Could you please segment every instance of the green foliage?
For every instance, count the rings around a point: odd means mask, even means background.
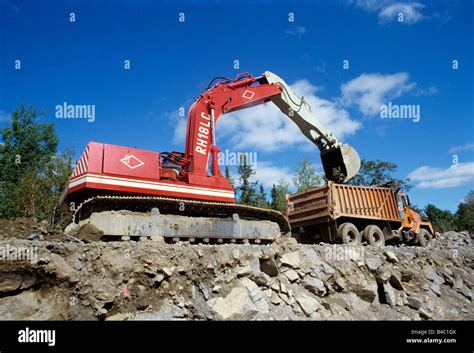
[[[384,184],[393,180],[397,181],[405,192],[409,191],[412,187],[408,179],[406,180],[398,179],[393,177],[392,173],[396,172],[397,168],[396,164],[390,162],[377,160],[364,160],[364,158],[361,162],[361,167],[359,173],[352,179],[347,184],[354,185],[368,186],[373,185]]]
[[[56,156],[58,141],[53,124],[39,123],[45,114],[39,113],[31,106],[27,108],[23,105],[13,113],[11,125],[1,130],[3,143],[0,147],[0,217],[11,218],[21,216],[34,216],[40,219],[47,219],[52,225],[59,214],[57,207],[60,195],[63,190],[72,171],[72,151]]]
[[[271,208],[280,212],[285,213],[286,211],[286,196],[289,192],[289,183],[282,178],[278,181],[277,185],[273,185],[271,191]]]
[[[474,234],[474,190],[470,190],[470,191],[463,202],[459,204],[456,214],[457,218],[457,228],[460,232],[464,230]]]
[[[425,208],[424,211],[429,220],[432,222],[435,231],[444,232],[456,229],[456,217],[450,211],[446,210],[442,210],[432,204],[428,204]]]
[[[300,161],[299,161],[297,166],[295,170],[295,177],[293,178],[293,182],[296,188],[296,192],[302,192],[317,186],[321,185],[322,181],[321,176],[316,173],[314,165],[311,162],[309,158],[306,158]]]
[[[263,185],[260,184],[259,190],[255,198],[255,203],[257,207],[265,208],[269,208],[270,207],[269,203],[267,199],[267,194],[265,193]]]
[[[431,204],[429,204],[425,207],[424,212],[433,225],[436,231],[443,232],[452,230],[461,231],[467,231],[474,234],[474,192],[472,189],[466,197],[464,201],[459,204],[457,210],[454,214],[447,210],[442,210]]]
[[[236,189],[240,194],[239,203],[249,205],[256,205],[255,199],[256,197],[256,188],[257,182],[251,182],[250,180],[251,176],[255,174],[255,172],[252,167],[248,164],[246,155],[242,155],[239,162],[238,171],[238,177],[240,184]]]

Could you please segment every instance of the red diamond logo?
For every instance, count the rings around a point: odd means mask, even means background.
[[[132,155],[125,155],[125,157],[120,160],[121,162],[131,169],[134,169],[144,165],[144,162],[143,162],[136,157]]]
[[[242,96],[243,97],[250,100],[251,99],[252,99],[255,93],[251,91],[247,90],[246,90]]]

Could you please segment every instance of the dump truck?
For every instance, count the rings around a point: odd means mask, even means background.
[[[328,243],[338,242],[353,245],[360,245],[364,240],[369,244],[375,246],[383,246],[387,242],[402,242],[408,244],[418,244],[424,247],[432,247],[435,240],[434,232],[431,222],[423,220],[410,206],[410,200],[407,194],[401,192],[399,184],[394,182],[376,186],[356,186],[337,183],[330,181],[325,185],[291,195],[287,195],[287,217],[291,226],[293,235],[299,242],[310,243],[321,241]]]

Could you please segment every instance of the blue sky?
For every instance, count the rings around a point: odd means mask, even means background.
[[[49,112],[45,120],[55,124],[62,150],[72,146],[78,159],[89,140],[158,151],[184,150],[183,129],[185,118],[178,115],[179,107],[187,109],[214,76],[234,77],[242,71],[258,76],[268,69],[279,75],[310,103],[314,112],[342,140],[353,145],[362,158],[387,160],[398,164],[397,178],[411,177],[415,186],[411,192],[412,201],[421,206],[432,202],[439,207],[454,210],[474,184],[473,69],[473,10],[471,1],[271,1],[141,1],[24,1],[0,0],[0,128],[8,125],[8,114],[23,102]],[[223,150],[257,153],[257,179],[268,188],[281,177],[290,179],[297,160],[309,157],[321,172],[319,152],[307,142],[291,121],[269,104],[223,116],[217,130],[219,146]],[[62,103],[95,105],[95,121],[55,118],[55,106]],[[419,119],[381,119],[380,107],[390,102],[394,105],[412,105],[420,109]],[[124,60],[130,60],[130,70],[124,68]],[[294,22],[289,21],[289,12],[294,13]],[[184,13],[184,22],[179,22],[179,13]],[[343,67],[344,59],[349,61],[348,70]],[[239,60],[239,69],[234,68],[235,60]],[[453,60],[457,60],[458,68],[453,69]],[[14,68],[20,59],[21,69]],[[72,12],[76,22],[70,22]]]

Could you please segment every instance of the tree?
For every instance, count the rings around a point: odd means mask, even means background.
[[[440,209],[432,204],[427,204],[424,210],[425,214],[432,223],[435,230],[441,232],[445,232],[456,228],[456,217],[449,211]]]
[[[255,199],[255,203],[257,207],[268,208],[269,206],[266,193],[265,193],[263,185],[260,184],[260,187]]]
[[[289,192],[289,183],[282,178],[278,180],[277,185],[273,184],[271,191],[271,208],[280,212],[285,213],[286,211],[286,196]]]
[[[304,159],[299,161],[297,166],[295,170],[295,177],[293,178],[293,182],[297,190],[297,192],[301,192],[306,191],[311,188],[321,185],[322,179],[320,175],[316,174],[315,168],[308,157]]]
[[[457,224],[457,230],[462,231],[464,230],[474,234],[474,190],[470,190],[467,196],[465,197],[464,201],[459,204],[456,212]]]
[[[255,205],[256,190],[255,189],[257,182],[251,182],[250,180],[251,176],[255,174],[255,172],[252,168],[247,162],[247,155],[242,155],[239,162],[238,171],[238,177],[240,184],[236,189],[240,194],[239,203],[244,204],[251,205]]]
[[[71,173],[72,151],[56,157],[58,141],[53,124],[39,123],[46,114],[38,112],[31,106],[27,108],[23,105],[13,113],[11,125],[1,130],[3,143],[0,147],[0,217],[34,216],[54,223],[54,219],[59,213],[56,206],[61,192],[65,186]]]
[[[364,158],[361,162],[361,167],[358,174],[347,183],[353,185],[369,186],[372,185],[384,184],[393,180],[398,182],[400,186],[405,192],[409,191],[412,187],[409,181],[409,179],[405,180],[394,178],[391,174],[397,171],[397,165],[393,163],[385,161],[375,160],[364,160]]]
[[[41,179],[43,183],[43,203],[42,207],[46,215],[50,225],[54,225],[57,218],[59,217],[58,221],[62,224],[63,218],[63,214],[58,210],[58,206],[61,194],[67,185],[69,178],[72,173],[73,154],[72,150],[68,150],[60,154],[53,156],[47,165],[43,176]]]

